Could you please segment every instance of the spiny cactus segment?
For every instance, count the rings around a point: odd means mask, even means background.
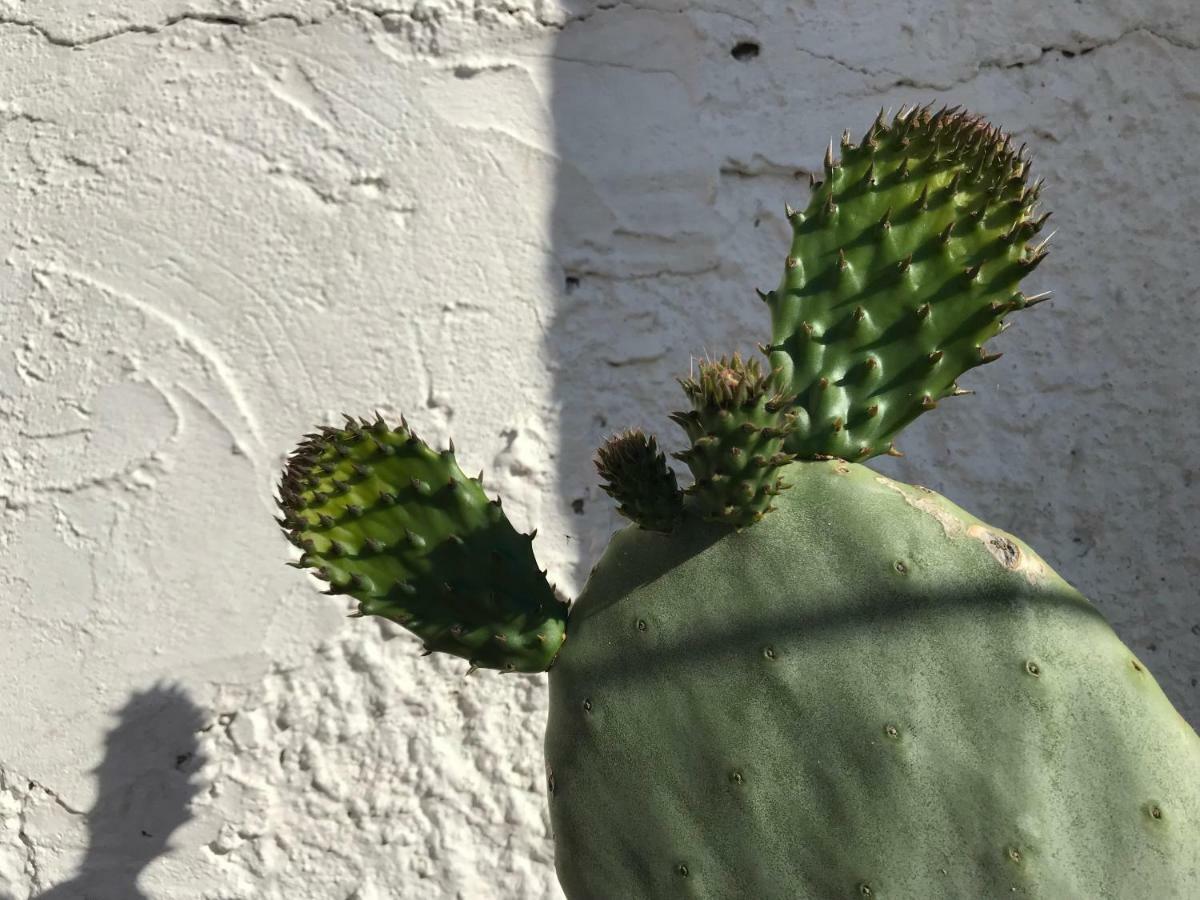
[[[786,449],[802,458],[838,457],[857,462],[895,449],[893,439],[903,427],[944,398],[964,394],[954,381],[965,371],[1000,358],[982,346],[1007,326],[1003,317],[1047,298],[1023,296],[1017,284],[1046,257],[1045,241],[1035,246],[1028,243],[1049,217],[1035,214],[1041,183],[1029,185],[1030,161],[999,129],[956,107],[933,112],[928,106],[901,110],[889,122],[882,111],[857,145],[844,133],[838,160],[830,142],[823,171],[805,211],[786,210],[795,234],[780,287],[761,295],[771,309],[772,341],[766,348],[785,385],[796,394],[797,424],[786,440]]]
[[[790,408],[794,399],[775,390],[774,372],[763,373],[757,359],[745,361],[735,352],[731,358],[700,361],[698,376],[679,381],[692,404],[691,410],[672,413],[670,418],[683,428],[692,444],[687,450],[672,454],[690,467],[695,480],[685,493],[694,496],[702,518],[743,528],[756,522],[773,509],[771,499],[787,486],[777,471],[795,457],[783,451],[784,441],[794,426],[796,415]]]
[[[347,594],[358,601],[358,615],[381,615],[402,625],[423,639],[426,652],[441,651],[468,659],[473,669],[484,667],[509,672],[538,672],[549,668],[565,638],[566,608],[538,569],[532,549],[533,534],[517,533],[502,511],[499,498],[489,500],[479,479],[466,478],[456,463],[453,447],[440,452],[429,447],[403,422],[393,430],[377,413],[374,422],[347,417],[343,428],[327,426],[307,436],[291,456],[278,489],[283,517],[277,520],[289,539],[304,552],[295,566],[308,569],[330,585],[328,594]]]
[[[683,514],[683,495],[678,487],[675,474],[668,466],[664,455],[658,448],[655,438],[639,429],[631,429],[610,438],[597,452],[595,464],[602,481],[601,488],[617,501],[619,513],[647,530],[670,533]]]

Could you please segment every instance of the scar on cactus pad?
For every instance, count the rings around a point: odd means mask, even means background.
[[[1024,147],[966,111],[920,107],[877,118],[860,140],[831,145],[804,210],[786,210],[794,234],[778,288],[761,294],[772,323],[764,360],[708,359],[682,384],[688,407],[672,415],[688,441],[677,453],[694,479],[681,491],[656,438],[634,429],[609,439],[595,459],[604,487],[632,523],[615,534],[573,606],[560,601],[535,562],[531,535],[517,532],[479,479],[463,476],[452,449],[432,450],[407,425],[354,419],[312,433],[291,457],[280,488],[281,524],[302,553],[297,563],[357,603],[357,615],[383,615],[414,632],[426,649],[464,657],[473,669],[549,673],[546,779],[559,882],[570,899],[1009,897],[1066,898],[1200,897],[1200,739],[1094,607],[1022,542],[927,489],[884,478],[861,463],[896,450],[895,437],[912,419],[965,392],[956,379],[998,357],[984,343],[1007,327],[1006,317],[1046,299],[1019,289],[1047,251],[1033,240],[1045,222]]]

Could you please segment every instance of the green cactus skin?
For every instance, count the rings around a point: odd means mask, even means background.
[[[757,360],[745,361],[735,352],[730,359],[700,361],[698,377],[679,381],[692,404],[692,410],[672,413],[670,418],[683,428],[692,444],[687,450],[672,454],[690,467],[695,482],[684,492],[696,498],[695,508],[703,519],[743,528],[760,521],[773,507],[770,500],[787,487],[777,471],[795,457],[783,451],[784,440],[794,425],[796,414],[789,409],[793,399],[774,390],[774,373],[764,375]]]
[[[305,552],[295,564],[330,582],[329,593],[348,594],[359,601],[359,615],[379,615],[395,621],[422,638],[426,652],[441,651],[468,659],[472,668],[494,668],[506,672],[535,672],[547,669],[564,641],[567,605],[558,599],[538,568],[531,548],[534,535],[517,533],[504,514],[499,499],[488,500],[480,479],[466,478],[455,461],[453,446],[439,453],[420,440],[404,423],[392,430],[377,413],[374,423],[347,417],[344,429],[326,427],[308,436],[292,455],[279,487],[280,523],[293,543]]]
[[[631,429],[609,439],[597,452],[595,464],[602,481],[601,488],[617,501],[619,513],[647,530],[670,533],[683,513],[683,493],[679,490],[674,472],[667,466],[665,455],[659,451],[655,438],[638,429]]]
[[[785,448],[803,458],[839,457],[858,462],[893,450],[896,432],[944,398],[961,394],[954,380],[964,372],[1000,357],[985,350],[982,343],[1007,327],[1003,317],[1046,298],[1023,296],[1017,283],[1043,260],[1047,250],[1026,244],[1041,228],[1046,217],[1033,218],[1041,185],[1028,186],[1030,163],[1023,150],[1012,151],[1008,136],[958,108],[932,113],[923,107],[901,112],[885,124],[883,111],[857,146],[844,135],[841,160],[834,159],[832,142],[825,159],[825,174],[804,211],[787,210],[795,237],[779,289],[763,295],[772,318],[771,362],[797,397],[798,420]]]
[[[688,517],[669,538],[628,528],[617,534],[571,611],[571,638],[551,671],[546,757],[557,870],[567,896],[575,900],[761,900],[1019,897],[1053,899],[1200,898],[1200,741],[1146,670],[1090,604],[1019,539],[988,526],[934,492],[892,481],[860,465],[839,461],[793,463],[783,471],[792,488],[776,499],[779,510],[742,534]]]

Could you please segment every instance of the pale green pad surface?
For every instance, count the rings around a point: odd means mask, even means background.
[[[629,528],[617,535],[570,614],[568,638],[552,670],[546,753],[558,873],[570,900],[666,900],[670,898],[1067,898],[1200,898],[1200,739],[1094,608],[1020,541],[984,524],[938,495],[884,478],[863,466],[831,461],[794,463],[782,472],[795,486],[776,499],[779,510],[742,534],[689,517],[670,537]]]

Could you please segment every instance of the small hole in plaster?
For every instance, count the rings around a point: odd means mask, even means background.
[[[760,52],[760,45],[754,41],[741,41],[736,44],[731,51],[732,58],[740,62],[745,62],[758,57]]]

